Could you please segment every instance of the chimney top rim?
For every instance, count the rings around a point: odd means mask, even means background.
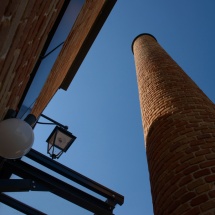
[[[157,42],[157,40],[152,34],[148,33],[142,33],[140,34],[133,39],[135,40],[133,40],[131,48],[132,48],[132,54],[133,52],[133,47],[134,43],[136,40],[137,39],[142,36],[147,35],[145,36],[150,36],[156,40]]]

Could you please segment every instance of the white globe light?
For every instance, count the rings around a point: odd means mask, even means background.
[[[7,159],[16,159],[21,157],[28,153],[32,146],[34,141],[34,134],[31,126],[26,122],[20,119],[12,118],[11,119],[7,119],[0,122],[0,156]]]

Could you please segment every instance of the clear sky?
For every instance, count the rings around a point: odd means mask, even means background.
[[[121,206],[117,206],[113,212],[117,215],[153,215],[148,171],[139,103],[136,76],[133,55],[131,49],[131,43],[136,36],[141,33],[151,33],[172,57],[199,86],[214,103],[215,99],[214,87],[215,77],[215,12],[215,0],[182,0],[178,1],[168,0],[118,0],[110,15],[67,91],[59,90],[44,112],[48,116],[60,122],[69,126],[69,131],[76,135],[77,139],[67,153],[63,155],[58,161],[86,176],[125,196],[125,203]],[[91,213],[77,206],[51,194],[31,192],[26,194],[14,194],[14,196],[50,215],[57,215],[61,214],[68,215],[87,215]],[[45,141],[53,127],[49,128],[43,125],[38,125],[35,131],[35,141],[34,148],[43,153],[47,152]],[[0,210],[4,210],[6,215],[20,214],[1,205]]]

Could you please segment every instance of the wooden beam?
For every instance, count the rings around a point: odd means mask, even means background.
[[[78,70],[81,64],[90,48],[103,25],[110,13],[116,2],[116,0],[107,0],[104,5],[102,11],[98,16],[95,22],[92,27],[90,32],[84,42],[80,48],[80,50],[78,53],[76,58],[72,63],[69,70],[60,87],[61,88],[65,90],[67,90],[74,77]]]
[[[67,87],[69,82],[64,82],[66,77],[71,78],[73,78],[76,72],[88,50],[95,38],[101,27],[101,23],[105,23],[97,21],[102,17],[106,19],[108,13],[109,13],[113,6],[116,0],[86,0],[72,28],[52,69],[46,83],[43,88],[39,96],[34,105],[31,113],[38,117],[42,112],[45,108],[63,82]],[[70,73],[72,65],[76,64],[75,66],[76,70]],[[92,29],[96,29],[96,25],[100,27],[94,33]],[[112,7],[107,7],[108,4],[109,6],[111,1]],[[102,13],[107,15],[106,16],[103,16]],[[78,61],[79,66],[77,66]],[[109,11],[107,14],[107,10]],[[81,53],[85,53],[84,55]],[[69,77],[67,75],[69,74]]]

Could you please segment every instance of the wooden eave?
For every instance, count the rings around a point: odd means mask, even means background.
[[[74,77],[78,70],[83,60],[88,52],[96,37],[101,29],[103,25],[110,13],[112,9],[116,2],[116,0],[106,0],[108,1],[104,1],[104,4],[101,11],[97,16],[94,23],[92,25],[90,30],[83,40],[76,57],[71,63],[71,64],[66,76],[63,81],[60,87],[61,88],[65,90],[67,90]]]
[[[116,1],[117,0],[86,0],[69,34],[56,61],[42,90],[32,109],[31,113],[38,117],[42,112],[50,101],[56,92],[60,88],[67,89],[88,51],[90,47],[95,39],[103,24],[108,16]]]

